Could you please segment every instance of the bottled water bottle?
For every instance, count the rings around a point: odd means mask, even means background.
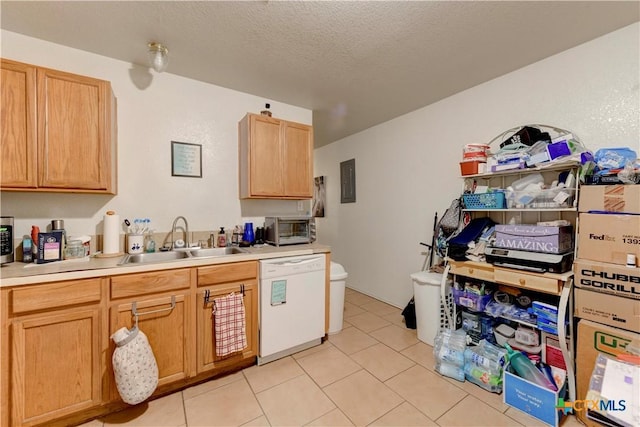
[[[500,375],[506,359],[506,352],[503,351],[485,340],[481,340],[478,346],[474,347],[469,347],[465,349],[464,354],[465,365],[473,364],[483,369],[495,374]]]
[[[438,362],[447,362],[450,364],[460,367],[464,366],[464,353],[466,345],[466,334],[462,331],[452,331],[447,329],[439,332],[434,341],[434,356]]]
[[[444,362],[437,362],[435,368],[436,371],[443,375],[457,380],[463,382],[465,381],[465,375],[464,371],[461,367]]]

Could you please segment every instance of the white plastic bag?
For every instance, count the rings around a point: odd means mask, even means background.
[[[158,367],[152,350],[145,334],[136,327],[130,330],[124,327],[114,333],[111,338],[117,346],[112,357],[113,367],[117,389],[122,399],[126,403],[133,405],[143,402],[154,392],[158,384]]]

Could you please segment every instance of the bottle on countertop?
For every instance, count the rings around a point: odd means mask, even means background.
[[[33,261],[33,248],[32,239],[28,236],[24,236],[22,244],[23,253],[23,257],[22,261],[26,263],[29,263]]]
[[[62,232],[61,249],[61,253],[64,254],[67,242],[65,241],[67,240],[66,231],[64,227],[64,220],[56,219],[58,220],[52,220],[51,223],[51,231],[54,232],[58,231]]]
[[[32,244],[32,261],[36,260],[38,256],[38,236],[40,232],[40,230],[38,226],[32,226],[31,234]]]
[[[233,246],[237,246],[239,245],[242,238],[242,233],[243,235],[242,229],[240,225],[236,225],[234,228],[232,235],[232,242],[231,242]]]
[[[217,239],[217,246],[220,247],[226,247],[227,245],[226,238],[226,234],[224,230],[224,227],[220,227],[220,230]]]

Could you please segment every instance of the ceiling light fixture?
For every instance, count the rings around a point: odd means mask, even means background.
[[[168,55],[168,48],[162,44],[154,42],[150,42],[148,45],[148,54],[149,62],[152,67],[155,71],[159,73],[165,71],[168,65],[169,60]]]

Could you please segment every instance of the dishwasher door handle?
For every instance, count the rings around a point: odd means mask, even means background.
[[[272,265],[283,266],[287,266],[302,265],[310,263],[316,262],[321,258],[317,257],[319,258],[304,259],[300,259],[288,260],[279,262],[269,263]]]

